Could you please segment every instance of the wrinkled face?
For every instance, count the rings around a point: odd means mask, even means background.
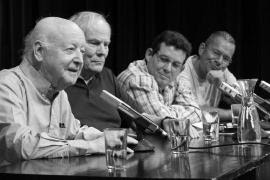
[[[85,32],[86,44],[87,42],[86,48],[86,52],[84,56],[84,69],[88,74],[92,75],[96,73],[101,72],[105,63],[105,61],[109,51],[110,38],[111,34],[111,30],[108,24],[102,20],[97,20],[94,26],[89,29],[89,30]]]
[[[146,54],[147,66],[148,70],[151,75],[153,75],[159,86],[162,90],[166,86],[173,81],[175,81],[178,74],[183,70],[185,58],[186,58],[186,54],[183,50],[179,49],[175,49],[175,47],[173,46],[168,46],[164,43],[161,43],[159,51],[158,51],[154,54],[153,55],[150,51],[153,49],[148,49]]]
[[[229,42],[222,37],[217,37],[217,38],[207,45],[203,44],[202,43],[199,49],[200,61],[200,71],[205,75],[211,70],[223,70],[228,67],[232,60],[233,55],[235,50],[235,45]]]
[[[67,87],[75,83],[81,71],[83,64],[83,55],[85,51],[85,38],[83,32],[78,28],[73,31],[70,29],[68,33],[63,33],[60,38],[57,38],[53,43],[49,43],[45,48],[43,55],[43,61],[41,65],[41,71],[47,80],[51,82],[54,87],[59,90],[65,89]]]

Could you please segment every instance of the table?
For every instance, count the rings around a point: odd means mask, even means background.
[[[137,153],[130,155],[127,164],[127,171],[113,172],[109,173],[106,168],[105,155],[96,155],[85,157],[76,157],[53,159],[44,159],[25,161],[6,166],[0,168],[0,180],[7,179],[18,176],[29,179],[75,179],[90,179],[120,177],[124,178],[135,179],[147,178],[150,179],[174,179],[178,178],[189,179],[231,179],[248,175],[252,175],[254,180],[258,175],[256,171],[263,165],[269,161],[270,163],[270,146],[262,145],[240,145],[228,146],[206,149],[191,149],[187,155],[177,155],[171,154],[168,140],[154,136],[147,136],[146,138],[155,145],[155,152]],[[212,143],[212,145],[234,143],[231,136],[221,134],[219,142]],[[190,144],[191,147],[210,146],[206,143],[201,139],[193,139]],[[268,140],[264,140],[266,143]]]

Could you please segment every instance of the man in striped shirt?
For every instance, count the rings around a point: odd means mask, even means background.
[[[186,58],[190,55],[191,49],[191,45],[183,35],[174,31],[164,31],[153,40],[151,48],[146,49],[145,58],[142,60],[138,60],[131,63],[126,70],[119,74],[118,78],[120,86],[126,92],[136,101],[141,105],[145,113],[157,116],[162,118],[166,118],[189,119],[192,124],[201,121],[201,111],[192,94],[190,89],[176,87],[179,86],[175,83],[176,78],[183,69]],[[166,125],[168,121],[155,121],[159,124],[164,127],[165,131],[167,129]],[[198,137],[198,135],[191,125],[191,132],[195,132],[193,137]],[[180,87],[186,87],[182,83]]]

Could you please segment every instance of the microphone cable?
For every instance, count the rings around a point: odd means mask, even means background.
[[[202,147],[195,147],[189,146],[189,149],[207,149],[219,147],[229,146],[240,145],[249,145],[256,144],[270,146],[270,144],[266,143],[258,142],[247,142],[243,143],[231,143],[227,144],[213,145]]]

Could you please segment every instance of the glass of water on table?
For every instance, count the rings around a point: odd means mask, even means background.
[[[190,120],[188,119],[170,119],[168,123],[169,130],[169,134],[170,142],[172,153],[185,153],[189,152],[189,136]]]
[[[127,148],[127,129],[121,128],[107,128],[104,130],[105,138],[105,147],[106,161],[107,167],[109,171],[116,170],[125,170],[126,168]]]
[[[217,112],[215,111],[211,112],[203,112],[202,118],[203,124],[203,136],[205,141],[218,141],[219,139],[219,116]]]

